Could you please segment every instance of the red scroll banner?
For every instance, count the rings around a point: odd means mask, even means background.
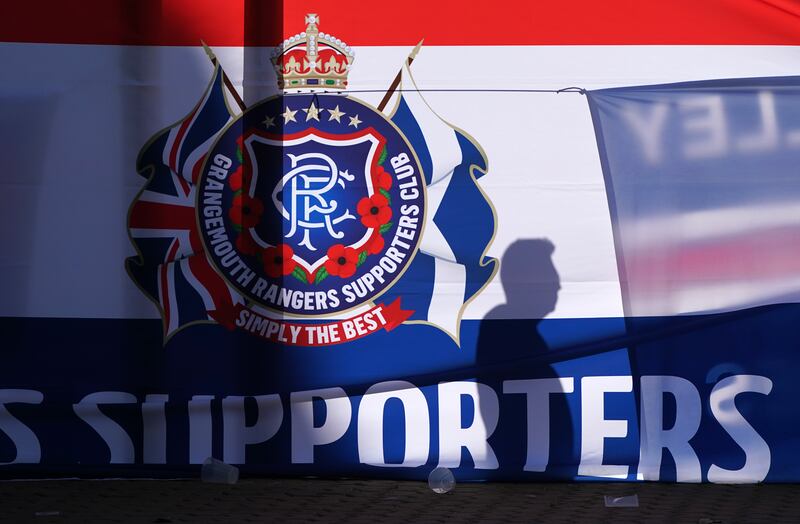
[[[268,341],[288,346],[325,346],[347,342],[361,338],[382,329],[391,331],[410,317],[414,311],[401,309],[399,297],[387,306],[382,303],[354,317],[329,323],[289,322],[264,316],[241,304],[235,305],[233,309],[223,312],[210,312],[216,321],[230,329],[238,328]]]

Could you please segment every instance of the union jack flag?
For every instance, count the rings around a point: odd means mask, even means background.
[[[243,300],[213,269],[205,253],[197,231],[195,212],[195,185],[208,150],[219,133],[233,117],[227,104],[222,69],[216,65],[212,79],[201,100],[185,118],[155,135],[141,150],[137,162],[137,172],[148,180],[130,207],[128,217],[129,234],[138,254],[127,259],[126,266],[129,274],[139,286],[159,307],[162,313],[165,340],[181,327],[192,322],[213,320]]]

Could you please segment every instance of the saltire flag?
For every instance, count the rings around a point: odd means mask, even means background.
[[[208,149],[218,134],[235,116],[227,104],[222,68],[216,65],[212,78],[201,99],[188,115],[175,124],[159,132],[142,148],[137,163],[137,172],[148,181],[130,207],[128,222],[131,239],[139,254],[126,260],[126,267],[138,286],[157,304],[163,315],[165,337],[169,338],[175,331],[192,322],[213,320],[218,313],[229,310],[241,299],[210,265],[197,231],[195,212],[196,183]]]
[[[388,297],[402,297],[403,308],[414,311],[408,322],[428,322],[446,332],[458,342],[460,323],[464,308],[491,280],[498,268],[498,260],[485,256],[496,228],[494,210],[476,181],[487,172],[488,163],[485,154],[472,138],[440,118],[431,108],[419,91],[406,61],[403,66],[401,80],[390,118],[407,137],[419,159],[426,183],[427,202],[426,221],[419,252],[404,275],[387,294]]]

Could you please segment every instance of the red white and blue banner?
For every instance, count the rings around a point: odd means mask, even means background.
[[[244,475],[353,476],[422,479],[436,466],[451,467],[459,480],[650,480],[696,482],[799,482],[800,446],[797,369],[800,253],[800,8],[788,1],[725,0],[642,5],[619,1],[542,7],[512,0],[479,12],[448,2],[374,6],[355,1],[249,2],[171,0],[16,6],[0,22],[2,170],[0,186],[0,476],[190,476],[208,456],[239,465]]]

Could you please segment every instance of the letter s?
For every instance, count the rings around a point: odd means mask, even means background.
[[[110,450],[110,463],[134,463],[134,448],[132,440],[125,430],[116,422],[100,411],[98,404],[133,404],[137,402],[137,398],[130,393],[110,391],[87,394],[79,403],[73,405],[74,413],[95,430],[104,441]]]
[[[419,206],[415,205],[402,205],[400,209],[401,215],[417,216],[419,213]]]
[[[10,462],[0,463],[2,465],[17,463],[39,463],[41,459],[41,447],[38,439],[33,431],[8,412],[4,405],[13,403],[40,404],[43,400],[43,395],[40,391],[19,389],[0,389],[0,430],[10,438],[16,449],[16,457]]]
[[[708,482],[723,483],[762,482],[766,477],[771,465],[771,453],[768,445],[735,407],[735,398],[739,393],[752,392],[768,395],[772,388],[772,381],[766,377],[754,375],[736,375],[725,378],[717,383],[712,390],[709,400],[712,413],[718,422],[745,453],[745,464],[738,470],[728,470],[712,464],[708,472]]]

